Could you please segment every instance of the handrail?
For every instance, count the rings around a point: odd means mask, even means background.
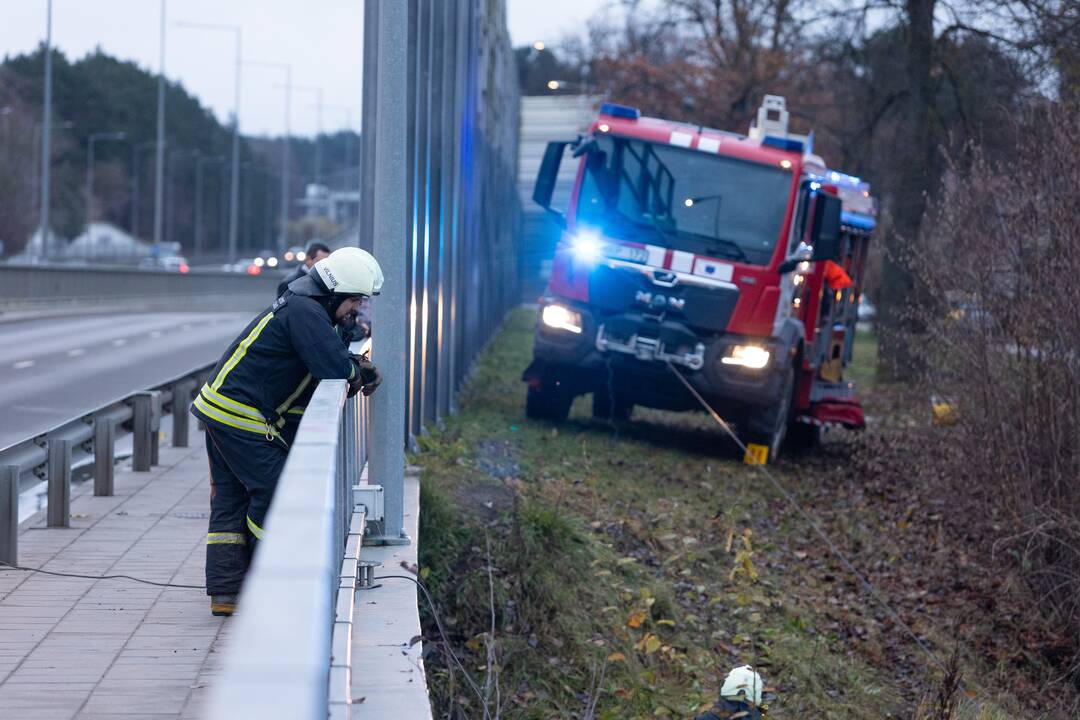
[[[18,560],[19,492],[24,479],[44,478],[48,484],[47,522],[50,527],[67,527],[70,523],[71,480],[73,468],[91,456],[94,462],[94,495],[112,496],[115,462],[115,442],[122,423],[132,422],[133,446],[133,470],[149,471],[158,459],[160,419],[166,408],[181,409],[174,413],[172,441],[174,447],[188,447],[189,431],[187,407],[201,378],[212,369],[213,364],[203,364],[148,390],[128,394],[42,432],[0,449],[0,561],[15,564]]]
[[[322,380],[309,401],[276,488],[265,526],[266,532],[244,583],[221,674],[213,685],[207,717],[213,720],[234,720],[238,717],[257,717],[261,720],[325,719],[332,708],[347,715],[350,671],[348,664],[352,605],[365,513],[352,502],[353,484],[357,482],[365,461],[366,401],[359,395],[347,399],[345,380]],[[367,341],[353,345],[353,352],[366,351]]]

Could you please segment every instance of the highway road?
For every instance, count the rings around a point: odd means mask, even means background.
[[[216,313],[172,312],[79,316],[7,323],[0,323],[0,449],[135,392],[164,382],[202,363],[213,363],[252,317],[253,313]]]

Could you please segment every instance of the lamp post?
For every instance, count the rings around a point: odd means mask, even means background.
[[[140,206],[139,177],[140,179],[139,153],[159,145],[156,141],[148,141],[142,143],[134,144],[132,152],[132,169],[131,173],[132,181],[132,193],[131,224],[130,231],[133,238],[138,239],[139,234]]]
[[[162,239],[163,219],[164,168],[165,160],[165,76],[166,8],[166,0],[161,0],[160,13],[159,70],[157,89],[156,155],[155,170],[155,194],[153,240],[155,245],[159,245]]]
[[[93,190],[93,178],[95,157],[94,148],[96,141],[117,141],[122,140],[127,136],[123,131],[116,132],[96,133],[90,134],[88,140],[87,167],[86,194],[86,212],[85,227],[89,237],[94,195]]]
[[[287,229],[289,214],[290,196],[290,155],[291,133],[291,113],[292,79],[291,66],[284,63],[253,61],[246,61],[247,65],[283,70],[285,74],[285,85],[284,136],[282,145],[281,194],[280,220],[278,248],[279,254],[284,254],[287,247]]]
[[[196,161],[195,188],[195,218],[193,258],[197,260],[201,258],[203,249],[203,213],[202,202],[203,168],[204,164],[214,162],[221,162],[225,161],[225,156],[214,156],[212,157],[198,157]]]
[[[345,171],[346,185],[351,184],[352,176],[353,161],[351,149],[351,135],[353,131],[352,116],[352,108],[348,106],[342,105],[331,104],[323,106],[327,109],[338,111],[344,113],[346,124],[345,150],[346,160]]]
[[[235,90],[233,122],[232,164],[228,237],[228,251],[230,260],[235,260],[237,251],[238,226],[239,218],[240,159],[240,129],[239,122],[242,60],[241,52],[242,42],[242,30],[240,26],[223,24],[207,23],[179,22],[177,26],[190,29],[199,29],[215,31],[225,31],[234,33],[236,42],[235,55]]]
[[[172,181],[169,183],[168,218],[168,222],[166,239],[169,241],[175,241],[176,209],[175,194],[176,190],[176,180],[175,176],[177,160],[183,157],[191,157],[197,159],[201,156],[201,152],[196,149],[175,149],[170,151],[168,157],[169,172]]]
[[[315,144],[315,182],[318,186],[322,184],[322,176],[321,137],[323,133],[323,91],[321,87],[304,85],[294,85],[293,88],[315,93],[316,95],[317,122]]]
[[[46,40],[44,46],[44,73],[43,126],[43,148],[41,160],[41,201],[39,228],[42,255],[48,255],[50,216],[50,188],[52,92],[52,61],[51,44],[52,22],[52,0],[47,0]]]

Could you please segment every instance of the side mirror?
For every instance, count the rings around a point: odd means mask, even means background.
[[[812,211],[812,223],[809,242],[814,248],[812,260],[821,261],[829,260],[836,261],[840,260],[841,242],[840,230],[841,210],[841,200],[836,196],[824,193],[818,193],[814,199],[814,203]]]
[[[532,198],[536,203],[547,210],[552,211],[551,202],[555,188],[564,151],[569,142],[548,142],[533,191]]]
[[[783,275],[792,272],[802,263],[814,260],[813,248],[804,243],[800,243],[793,255],[784,260],[778,268],[778,274]]]

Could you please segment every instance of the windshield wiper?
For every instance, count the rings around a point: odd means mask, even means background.
[[[706,241],[708,249],[707,252],[717,252],[725,254],[728,258],[745,262],[749,260],[742,247],[734,241],[722,238],[710,238]]]

